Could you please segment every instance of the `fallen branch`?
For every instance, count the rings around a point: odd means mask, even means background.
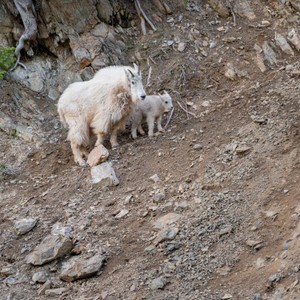
[[[145,19],[139,15],[141,22],[141,27],[143,35],[146,35],[147,32],[145,23]]]
[[[236,17],[231,4],[230,0],[227,0],[227,4],[229,7],[232,15],[233,21],[233,25],[235,28],[236,24]]]
[[[184,108],[180,103],[181,102],[177,101],[178,104],[181,109],[185,112],[186,112],[187,116],[188,120],[189,119],[188,114],[192,115],[194,118],[198,118],[198,116]]]
[[[151,21],[145,13],[140,4],[139,0],[136,0],[134,1],[136,9],[140,19],[141,19],[141,26],[143,34],[144,35],[146,35],[146,32],[145,19],[148,24],[149,24],[153,31],[156,31],[157,29],[156,27]]]
[[[181,73],[180,78],[182,81],[182,85],[185,85],[186,81],[186,76],[185,69],[184,65],[181,65]]]
[[[149,57],[149,61],[150,59],[152,63],[155,64],[156,64],[156,63],[152,57],[150,55]]]
[[[152,72],[152,68],[153,67],[149,66],[149,69],[147,81],[146,85],[147,87],[150,86],[151,76]]]
[[[174,107],[173,107],[168,116],[167,122],[166,123],[164,127],[164,129],[166,129],[171,120],[172,116],[174,112]]]

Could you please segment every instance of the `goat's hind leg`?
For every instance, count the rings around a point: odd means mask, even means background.
[[[85,154],[86,150],[83,145],[87,145],[89,138],[89,129],[84,119],[76,117],[68,119],[68,123],[70,128],[68,134],[68,139],[71,143],[71,147],[74,157],[74,161],[83,167],[86,166],[86,162],[83,158],[83,154]]]

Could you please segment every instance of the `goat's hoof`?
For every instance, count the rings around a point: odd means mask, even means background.
[[[77,164],[81,167],[87,167],[87,163],[83,160],[78,161],[75,163],[79,163]]]
[[[116,145],[112,145],[112,149],[115,150],[113,149],[118,149],[119,148],[119,144],[114,144]]]

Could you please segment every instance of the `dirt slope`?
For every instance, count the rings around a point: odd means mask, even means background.
[[[255,62],[256,54],[254,44],[260,45],[265,41],[274,42],[275,31],[283,34],[296,24],[296,20],[282,17],[281,7],[271,2],[270,7],[255,0],[253,6],[256,19],[250,20],[236,16],[236,27],[232,18],[220,19],[212,10],[204,15],[203,10],[175,11],[164,24],[164,28],[145,37],[139,36],[130,56],[139,58],[144,70],[145,83],[148,75],[147,58],[153,68],[148,93],[167,89],[173,97],[175,113],[165,133],[152,138],[141,137],[133,141],[126,132],[120,136],[120,149],[110,150],[110,159],[120,181],[119,186],[103,190],[91,183],[90,168],[79,168],[74,164],[69,143],[65,141],[66,131],[60,125],[54,103],[30,94],[27,106],[20,112],[17,101],[25,101],[13,97],[18,86],[1,81],[1,109],[17,123],[32,126],[32,135],[21,134],[21,138],[0,131],[1,194],[0,211],[0,261],[1,279],[0,299],[235,299],[300,299],[299,284],[299,213],[300,182],[299,153],[299,53],[294,49],[294,57],[276,49],[277,63],[262,73]],[[59,280],[61,265],[68,257],[35,268],[25,263],[25,256],[50,233],[53,225],[58,223],[72,227],[77,250],[71,255],[90,256],[102,248],[107,252],[107,261],[97,276],[69,283]],[[153,228],[153,222],[172,211],[181,216],[173,227],[179,230],[175,237],[149,248],[158,235]],[[32,282],[31,275],[42,270],[46,271],[51,279],[51,288],[67,287],[62,295],[49,296],[37,294],[41,284]],[[35,228],[25,235],[17,236],[14,224],[16,220],[29,217],[39,219]],[[235,72],[233,81],[224,75],[230,62]],[[119,219],[115,217],[122,208],[128,210],[128,215]],[[163,288],[153,287],[153,278],[163,281]],[[148,178],[158,174],[160,180],[155,183]],[[185,47],[184,52],[177,51],[181,41]],[[11,268],[12,274],[6,275],[3,268]],[[201,46],[197,48],[194,40],[201,40]]]

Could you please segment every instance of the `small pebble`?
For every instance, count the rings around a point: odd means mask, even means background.
[[[160,181],[160,179],[158,175],[156,174],[154,174],[154,175],[149,178],[149,179],[155,183],[158,183],[156,182]]]
[[[47,273],[44,271],[40,271],[35,273],[34,273],[32,277],[32,281],[38,283],[45,283],[47,280]]]
[[[122,209],[115,217],[116,219],[120,219],[127,215],[129,212],[127,209]]]
[[[193,147],[194,150],[199,150],[203,149],[203,146],[200,144],[197,144],[193,145]]]
[[[150,284],[151,285],[149,285],[152,290],[159,289],[163,289],[165,285],[164,279],[162,277],[158,277],[160,278],[153,279]]]

